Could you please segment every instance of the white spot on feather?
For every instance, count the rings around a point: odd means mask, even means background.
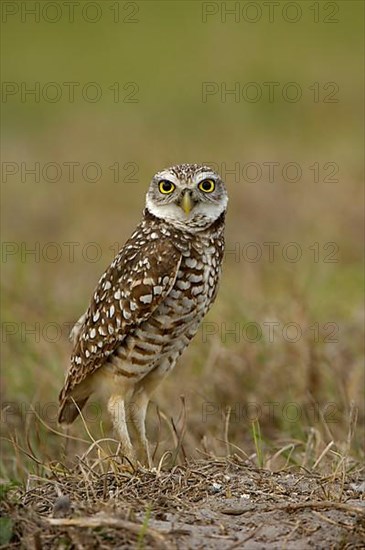
[[[186,258],[185,262],[187,267],[191,268],[195,268],[197,264],[197,260],[194,258]]]
[[[176,283],[176,285],[179,289],[184,290],[185,290],[189,289],[191,285],[189,281],[178,280]]]

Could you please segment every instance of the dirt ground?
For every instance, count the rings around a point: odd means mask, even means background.
[[[348,549],[365,547],[365,513],[364,486],[359,469],[345,479],[334,475],[327,476],[289,469],[277,473],[252,467],[237,456],[222,459],[208,458],[174,467],[169,471],[134,469],[114,463],[114,468],[103,474],[83,462],[70,470],[56,465],[46,477],[29,476],[26,490],[9,486],[1,497],[2,548],[117,548],[202,549],[267,548],[274,549],[307,548]]]

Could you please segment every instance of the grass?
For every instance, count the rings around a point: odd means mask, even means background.
[[[264,462],[262,446],[262,440],[259,421],[255,420],[256,421],[253,421],[251,425],[252,435],[256,451],[257,463],[260,468],[264,467]]]
[[[147,507],[144,520],[139,534],[138,535],[137,542],[137,546],[138,550],[143,550],[145,547],[145,540],[146,534],[148,530],[148,526],[150,518],[151,512],[151,507]]]
[[[249,524],[248,536],[256,541],[257,530],[264,529],[272,542],[278,542],[288,537],[298,544],[303,545],[310,529],[317,545],[334,544],[341,538],[348,544],[359,544],[364,534],[362,523],[365,512],[355,492],[361,478],[361,467],[347,473],[345,485],[342,476],[326,476],[303,469],[300,476],[294,475],[294,470],[289,468],[275,473],[254,466],[236,453],[227,458],[205,457],[165,470],[132,469],[119,463],[116,469],[104,468],[100,460],[80,460],[71,470],[58,464],[49,465],[47,476],[30,475],[26,490],[9,489],[7,499],[0,504],[8,531],[3,533],[16,545],[18,541],[37,542],[49,549],[55,544],[77,544],[117,547],[124,544],[134,547],[172,548],[179,544],[189,548],[193,543],[217,539],[222,543],[222,530],[225,543],[242,543],[247,537],[246,524]],[[299,531],[294,537],[295,525],[299,521],[308,526],[308,531]],[[284,527],[272,531],[274,525],[278,526],[278,514]]]
[[[219,16],[202,24],[200,2],[138,2],[140,23],[115,26],[105,17],[94,27],[78,20],[72,25],[63,19],[56,25],[11,17],[2,32],[3,80],[18,82],[98,82],[104,93],[101,101],[91,104],[78,95],[73,103],[24,100],[17,94],[2,103],[3,161],[15,163],[19,171],[2,182],[2,270],[1,429],[2,433],[1,476],[6,514],[3,533],[16,532],[24,518],[18,507],[29,499],[51,514],[57,486],[71,491],[81,518],[88,517],[76,490],[79,483],[91,506],[89,512],[98,513],[103,481],[113,475],[122,485],[132,478],[137,485],[136,503],[122,510],[124,525],[136,545],[158,544],[156,508],[148,516],[149,497],[142,488],[151,474],[134,472],[118,455],[118,445],[99,403],[91,403],[80,420],[65,433],[56,424],[57,398],[71,350],[68,338],[69,326],[79,318],[99,277],[139,220],[148,181],[157,169],[177,162],[215,162],[225,178],[230,198],[227,222],[224,272],[217,301],[173,373],[157,391],[148,411],[148,431],[157,472],[168,486],[176,471],[181,472],[188,495],[188,478],[197,460],[202,477],[209,463],[218,467],[211,478],[227,470],[232,454],[250,478],[253,467],[263,475],[313,475],[316,499],[342,503],[355,495],[346,492],[359,475],[364,458],[363,279],[363,52],[363,5],[359,2],[337,2],[340,12],[338,24],[312,23],[308,3],[302,2],[303,20],[289,25],[279,15],[273,24],[264,19],[256,24],[221,22]],[[273,103],[265,96],[256,103],[221,99],[220,93],[202,102],[202,82],[229,86],[255,81],[264,89],[262,82],[299,83],[304,97],[297,104],[284,101],[280,95]],[[115,82],[137,82],[139,103],[113,102],[107,88]],[[310,88],[317,81],[322,94],[325,82],[337,83],[338,103],[314,102]],[[100,180],[93,183],[83,176],[82,168],[93,161],[103,170]],[[61,167],[60,181],[50,182],[41,172],[49,161]],[[295,183],[284,176],[287,163],[299,164],[302,176]],[[39,181],[21,170],[41,163]],[[78,163],[73,182],[65,166],[69,161]],[[138,507],[138,490],[144,495],[140,516],[132,517]],[[110,532],[103,518],[98,543]],[[267,166],[274,161],[279,163],[271,182]],[[248,164],[262,172],[254,182]],[[32,515],[42,533],[44,520]],[[293,252],[299,251],[298,261],[291,261]],[[115,165],[119,167],[119,183],[115,179]],[[211,493],[205,485],[200,498]],[[238,498],[238,487],[228,488]],[[136,171],[130,184],[130,166]],[[320,519],[312,514],[310,523]]]

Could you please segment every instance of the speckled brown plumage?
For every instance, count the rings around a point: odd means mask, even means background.
[[[142,221],[99,280],[88,309],[75,326],[71,334],[74,344],[70,368],[60,396],[59,422],[69,423],[73,421],[91,393],[102,388],[109,398],[108,407],[120,436],[125,454],[134,454],[126,426],[125,401],[132,400],[134,404],[133,416],[142,460],[149,461],[144,428],[144,418],[149,398],[156,386],[173,367],[177,359],[196,332],[201,321],[215,299],[221,268],[224,246],[223,232],[227,197],[223,182],[209,167],[194,165],[179,165],[155,174],[148,192]],[[165,187],[174,187],[170,193],[161,191],[161,181]],[[213,187],[212,191],[203,190]]]

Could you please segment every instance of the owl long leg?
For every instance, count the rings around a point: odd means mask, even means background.
[[[108,401],[108,410],[111,416],[115,430],[116,430],[120,438],[122,454],[132,461],[134,461],[134,453],[133,449],[128,432],[124,398],[120,395],[112,395]]]
[[[168,358],[164,360],[139,382],[136,388],[132,398],[129,404],[129,414],[130,424],[136,438],[137,455],[140,462],[151,467],[152,465],[150,457],[148,441],[146,434],[145,421],[148,404],[153,393],[157,387],[173,367],[176,361],[176,356]]]
[[[129,419],[134,433],[136,446],[136,452],[138,460],[144,465],[150,468],[152,466],[150,457],[148,440],[146,434],[145,422],[146,414],[150,397],[144,390],[139,390],[139,392],[133,396],[132,400],[129,404]]]

